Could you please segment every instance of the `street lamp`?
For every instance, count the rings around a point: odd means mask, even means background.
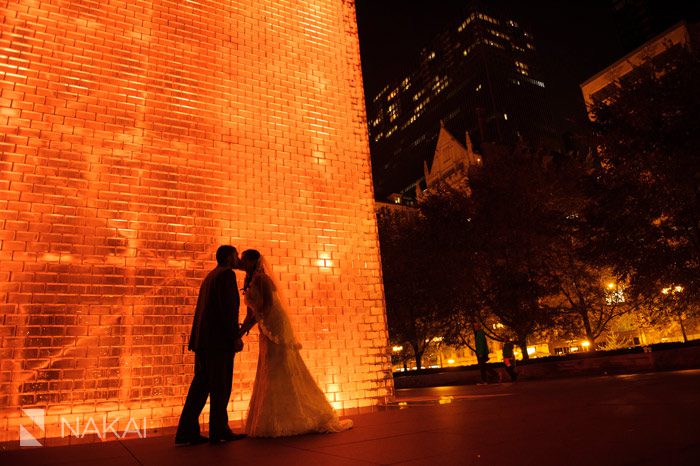
[[[683,291],[683,287],[679,285],[675,285],[677,286],[662,288],[661,292],[666,295],[670,293],[675,294],[675,293],[679,293]]]

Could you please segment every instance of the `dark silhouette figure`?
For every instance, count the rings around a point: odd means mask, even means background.
[[[502,352],[505,369],[509,376],[512,382],[516,381],[518,377],[516,370],[516,360],[514,354],[514,344],[511,340],[506,340],[503,346]]]
[[[215,443],[243,438],[245,435],[233,433],[228,424],[227,406],[230,399],[233,375],[234,355],[244,348],[239,330],[239,311],[240,301],[234,269],[239,267],[238,251],[232,246],[220,246],[216,253],[217,267],[206,276],[200,288],[188,349],[195,352],[195,361],[194,374],[180,418],[175,441],[177,445],[189,445],[202,443],[208,440]],[[208,397],[210,401],[209,430],[209,439],[201,435],[198,419]]]
[[[486,336],[479,323],[475,323],[473,327],[474,331],[476,354],[481,377],[483,383],[494,383],[499,381],[499,377],[495,370],[487,365],[487,361],[489,360],[489,348],[486,340]]]

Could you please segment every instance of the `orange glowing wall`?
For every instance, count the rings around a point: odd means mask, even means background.
[[[45,408],[48,438],[59,416],[74,413],[148,418],[148,428],[175,425],[192,375],[193,356],[185,350],[199,282],[214,265],[213,255],[218,245],[231,242],[241,250],[253,246],[266,254],[282,281],[308,365],[335,406],[350,413],[379,404],[392,394],[387,338],[354,5],[351,0],[110,0],[0,0],[2,13],[0,45],[0,169],[0,440],[16,440],[21,408]],[[244,418],[257,360],[257,334],[254,330],[236,364],[231,410],[232,419]]]

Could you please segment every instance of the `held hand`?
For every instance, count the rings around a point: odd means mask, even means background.
[[[256,323],[256,319],[254,313],[250,307],[248,307],[246,317],[240,329],[240,335],[248,335],[249,332]]]
[[[242,351],[244,347],[244,346],[243,342],[241,338],[238,338],[234,343],[234,353],[237,353]]]

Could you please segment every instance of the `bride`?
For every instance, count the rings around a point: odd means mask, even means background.
[[[250,437],[276,437],[315,432],[338,432],[352,428],[352,420],[340,420],[307,368],[299,352],[301,346],[296,339],[288,316],[279,296],[277,286],[270,267],[257,250],[245,250],[241,257],[242,268],[247,272],[243,291],[249,312],[241,328],[241,334],[247,333],[257,322],[260,332],[257,371],[247,419],[246,430]]]

